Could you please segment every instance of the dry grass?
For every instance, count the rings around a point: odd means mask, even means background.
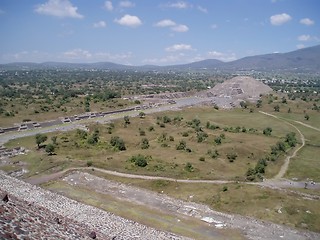
[[[148,189],[157,192],[162,192],[167,195],[187,201],[191,201],[190,195],[192,197],[192,201],[204,204],[215,210],[257,218],[262,220],[266,220],[293,227],[308,229],[312,231],[320,232],[320,202],[316,200],[309,200],[297,194],[282,190],[274,190],[258,186],[242,184],[224,184],[224,185],[196,183],[179,183],[160,180],[152,181],[120,178],[96,172],[90,172],[98,176],[113,180]],[[311,194],[315,191],[307,192]],[[227,191],[223,190],[227,187]]]
[[[241,235],[241,233],[235,230],[226,230],[212,229],[212,227],[201,221],[193,218],[180,215],[172,214],[149,208],[145,206],[134,204],[129,201],[121,200],[109,195],[96,192],[91,189],[89,189],[82,187],[77,187],[71,186],[64,182],[59,181],[54,183],[48,184],[44,187],[48,189],[56,191],[73,199],[102,209],[120,216],[160,230],[172,232],[184,236],[196,239],[203,240],[212,238],[214,235],[214,239],[244,239]]]
[[[161,114],[147,115],[144,119],[138,118],[130,118],[131,123],[125,128],[123,118],[115,121],[115,127],[112,131],[112,135],[108,133],[106,125],[93,124],[89,125],[91,135],[95,128],[100,130],[100,143],[94,146],[87,144],[85,140],[81,142],[76,136],[76,131],[48,134],[47,144],[51,142],[51,136],[58,136],[58,144],[55,156],[48,156],[42,151],[37,151],[34,137],[18,139],[11,142],[7,146],[24,146],[36,153],[38,159],[43,157],[43,162],[48,163],[47,169],[51,169],[53,164],[57,166],[61,163],[65,166],[82,166],[91,160],[94,166],[123,172],[171,177],[178,178],[244,180],[246,171],[250,167],[255,167],[257,161],[270,152],[270,146],[273,145],[288,133],[295,130],[284,122],[258,113],[249,113],[248,110],[217,111],[211,108],[190,108],[183,111],[162,113]],[[255,128],[257,133],[238,133],[226,132],[221,129],[212,130],[206,128],[206,121],[221,127],[235,127]],[[209,135],[205,141],[199,143],[194,129],[188,126],[187,122],[195,118],[200,119],[203,130]],[[152,157],[145,168],[138,167],[127,160],[131,157],[138,154]],[[112,136],[118,136],[125,140],[127,151],[116,151],[110,146],[109,142]],[[183,121],[176,123],[166,123],[164,128],[157,124],[159,116],[169,116],[172,120],[178,116],[183,117]],[[270,162],[266,173],[268,177],[274,176],[279,169],[282,161],[280,160],[275,162]],[[181,140],[185,141],[191,152],[175,150]],[[140,145],[142,138],[147,138],[150,145],[149,149],[141,149]],[[272,127],[273,131],[270,137],[263,136],[262,131],[268,126]],[[42,165],[30,164],[31,172],[43,171],[46,167],[36,169]],[[233,162],[228,162],[227,153],[236,153],[238,158]],[[226,135],[221,145],[216,145],[214,139],[222,134]],[[218,150],[219,156],[214,159],[208,154],[208,150]],[[167,135],[167,140],[159,143],[159,137],[163,134]],[[190,172],[185,169],[187,163],[191,163],[193,168]],[[139,129],[145,130],[145,136],[140,136]],[[186,138],[182,135],[186,130],[189,134]],[[154,126],[154,131],[148,131],[150,126]],[[204,157],[205,161],[199,161],[200,157]],[[175,141],[168,140],[171,135]],[[167,146],[163,147],[164,142]]]

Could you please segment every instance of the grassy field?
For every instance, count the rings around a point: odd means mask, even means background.
[[[320,128],[320,116],[319,112],[311,109],[311,104],[300,100],[294,101],[288,101],[288,104],[282,104],[282,112],[280,106],[280,112],[273,111],[272,114],[277,116],[284,120],[289,122],[297,127],[301,131],[305,138],[306,142],[305,147],[301,149],[298,153],[296,157],[291,159],[287,173],[285,176],[287,178],[297,178],[303,181],[310,179],[312,179],[315,181],[320,181],[320,177],[319,173],[320,171],[319,164],[320,144],[320,131],[307,127],[294,121],[298,121],[316,128]],[[305,114],[309,115],[309,120],[305,120]],[[286,109],[291,109],[290,114]],[[278,103],[273,103],[274,105]]]
[[[26,155],[14,157],[11,161],[25,161],[30,172],[26,176],[56,172],[74,166],[86,166],[89,162],[94,166],[127,173],[166,176],[175,178],[206,179],[245,180],[245,174],[249,167],[254,168],[258,160],[270,153],[270,147],[279,141],[283,141],[287,133],[295,132],[298,139],[298,146],[301,144],[298,132],[285,121],[292,123],[302,132],[306,139],[306,146],[299,151],[296,157],[291,159],[285,178],[297,178],[303,181],[310,179],[320,181],[319,171],[320,135],[318,131],[301,125],[293,121],[300,121],[319,128],[320,113],[310,109],[310,104],[302,101],[289,101],[285,104],[278,99],[269,104],[266,96],[260,109],[251,104],[247,109],[218,110],[208,107],[198,107],[188,108],[181,111],[173,111],[147,115],[143,118],[130,118],[130,124],[124,125],[124,118],[114,121],[114,125],[89,124],[88,137],[93,135],[95,130],[99,130],[99,143],[91,145],[87,143],[87,139],[80,139],[76,131],[50,133],[44,145],[51,143],[51,136],[57,136],[56,154],[49,156],[45,153],[44,148],[37,149],[34,136],[13,140],[6,144],[7,147],[23,146],[32,151]],[[118,181],[132,184],[158,192],[162,191],[170,196],[189,201],[192,194],[194,201],[205,204],[216,210],[250,216],[294,227],[302,228],[320,232],[320,202],[306,199],[297,194],[285,191],[280,191],[243,184],[228,184],[224,185],[202,184],[183,184],[164,181],[146,181],[103,176]],[[121,212],[128,203],[117,203],[111,198],[103,199],[97,195],[86,198],[89,189],[69,189],[60,182],[50,186],[56,190],[61,191],[71,197],[133,219],[142,221],[141,216],[144,211],[148,212],[150,222],[161,225],[167,230],[165,223],[154,222],[154,216],[160,213],[151,213],[146,209],[137,209],[137,212]],[[278,172],[285,157],[293,152],[292,148],[286,154],[282,154],[278,160],[268,162],[264,176],[270,178]],[[126,151],[119,151],[110,145],[111,138],[117,136],[125,141]],[[148,165],[144,167],[140,167],[128,160],[139,153],[147,157]],[[197,132],[191,123],[195,119],[200,120],[200,128],[208,135],[202,142],[198,142]],[[147,138],[149,143],[149,149],[141,149],[141,142],[143,138]],[[190,151],[176,149],[180,141],[185,141],[186,146]],[[259,110],[271,113],[281,118],[281,120],[259,113]],[[261,132],[268,127],[272,128],[272,136],[266,136]],[[234,161],[230,162],[227,155],[235,152],[237,156]],[[206,127],[207,122],[220,128],[212,130]],[[212,158],[208,152],[218,151],[217,157]],[[1,168],[8,171],[18,167],[5,166]],[[311,191],[302,189],[301,192],[320,195]],[[217,144],[215,139],[222,136],[221,144]],[[280,112],[273,111],[276,105],[280,106]],[[170,118],[170,122],[164,123],[164,117]],[[304,118],[306,112],[310,117],[309,121]],[[189,222],[181,228],[185,229]],[[168,219],[169,224],[174,220]],[[248,111],[253,107],[253,112]],[[106,204],[106,199],[111,203]],[[224,128],[230,129],[225,132]]]
[[[94,166],[123,172],[180,178],[207,179],[244,180],[248,167],[254,168],[258,160],[270,153],[270,147],[283,139],[286,134],[296,130],[284,122],[264,115],[257,112],[251,113],[247,110],[236,109],[228,111],[218,111],[208,107],[202,108],[189,108],[183,111],[159,113],[152,115],[148,115],[144,118],[130,118],[130,123],[124,127],[124,119],[116,120],[110,134],[108,125],[93,124],[89,125],[89,137],[97,128],[99,132],[99,143],[92,145],[88,144],[86,139],[80,139],[76,131],[48,134],[48,140],[43,144],[50,144],[52,136],[57,136],[56,155],[48,156],[42,147],[39,151],[36,146],[34,137],[18,139],[9,142],[6,146],[11,147],[21,145],[32,151],[25,160],[29,162],[30,174],[37,172],[42,172],[46,169],[62,169],[68,166],[84,166],[89,160]],[[277,161],[268,163],[265,175],[271,177],[276,174],[282,163],[283,155]],[[110,144],[110,139],[117,136],[125,141],[126,151],[117,151]],[[127,160],[139,154],[146,156],[148,160],[148,165],[142,168]],[[189,123],[196,119],[200,120],[199,128],[208,135],[199,143],[196,129]],[[272,136],[266,136],[261,133],[267,126],[272,128]],[[148,139],[149,149],[141,149],[141,142],[143,138]],[[181,141],[185,142],[186,146],[185,150],[176,150]],[[206,127],[208,121],[212,125],[220,126],[213,130]],[[232,161],[227,157],[231,154],[236,154],[236,159]],[[217,151],[217,156],[213,158],[209,152]],[[163,123],[163,118],[169,118],[171,122]],[[216,138],[221,138],[221,144],[216,143]],[[25,159],[21,155],[18,159]],[[229,128],[228,132],[223,128]]]

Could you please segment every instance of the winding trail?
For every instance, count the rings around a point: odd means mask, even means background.
[[[282,179],[288,169],[290,161],[290,159],[295,157],[298,151],[302,149],[305,145],[305,138],[301,131],[294,125],[285,120],[281,119],[278,117],[272,114],[261,111],[259,111],[259,112],[268,116],[270,116],[277,119],[278,120],[282,121],[291,126],[297,130],[300,136],[301,142],[302,142],[301,146],[296,149],[295,150],[290,156],[287,156],[284,162],[276,176],[275,176],[271,179],[277,180]],[[307,125],[306,125],[307,127],[311,127],[313,126]],[[304,124],[300,122],[300,123],[304,125]]]
[[[52,174],[41,176],[31,177],[27,179],[25,179],[25,183],[26,182],[36,185],[42,184],[51,181],[58,179],[64,176],[66,173],[79,170],[92,170],[111,175],[119,177],[135,179],[148,180],[161,180],[174,182],[185,183],[209,183],[218,184],[235,183],[235,181],[223,180],[198,180],[182,179],[178,179],[165,177],[155,176],[141,175],[131,174],[114,171],[99,168],[93,167],[78,167],[76,168],[69,168]]]
[[[316,131],[320,131],[320,129],[312,126],[308,124],[304,123],[300,121],[293,121],[295,122],[309,128],[316,130]]]

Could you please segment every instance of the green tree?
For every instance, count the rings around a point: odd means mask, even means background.
[[[48,154],[48,155],[52,155],[54,153],[55,147],[53,144],[50,143],[46,145],[45,150]]]
[[[126,147],[124,142],[121,138],[117,136],[113,136],[110,141],[110,144],[118,150],[122,151],[126,150]]]
[[[279,142],[278,141],[276,145],[278,150],[284,152],[286,151],[286,146],[284,142],[280,141]]]
[[[97,142],[98,144],[99,138],[99,130],[96,129],[92,135],[87,139],[87,142],[92,145],[96,144]]]
[[[143,112],[139,112],[139,116],[140,118],[144,118],[146,114]]]
[[[137,166],[142,167],[144,167],[148,165],[148,162],[146,157],[140,154],[136,155],[135,155],[130,158],[129,161],[133,163]]]
[[[263,134],[267,136],[270,136],[272,132],[272,128],[270,127],[268,127],[263,130]]]
[[[245,108],[246,109],[248,107],[248,103],[244,101],[241,101],[240,104],[241,108]]]
[[[297,140],[294,132],[290,132],[292,133],[289,133],[286,135],[285,142],[287,142],[290,147],[295,147],[297,142]]]
[[[130,124],[130,120],[129,116],[125,115],[127,116],[124,116],[124,120],[125,124],[126,125]]]
[[[256,107],[259,108],[262,106],[262,100],[260,98],[257,102]]]
[[[275,106],[274,107],[274,111],[279,112],[280,111],[280,107],[281,106],[277,105]]]
[[[37,133],[35,137],[36,139],[36,143],[38,147],[39,148],[40,148],[40,144],[44,143],[47,139],[47,135],[42,134],[38,133],[38,135]]]

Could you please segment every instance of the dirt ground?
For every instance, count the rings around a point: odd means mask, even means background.
[[[184,201],[171,198],[164,194],[160,194],[146,190],[124,184],[108,180],[86,173],[76,171],[69,174],[63,178],[63,181],[75,187],[83,187],[88,188],[102,194],[111,195],[117,199],[129,201],[134,204],[147,206],[151,208],[156,209],[165,213],[175,214],[182,217],[185,216],[201,220],[209,224],[213,231],[209,231],[208,234],[212,237],[218,237],[216,230],[221,229],[236,229],[241,231],[247,239],[253,239],[320,239],[320,233],[301,231],[284,226],[237,215],[227,214],[211,210],[210,208],[204,205]]]

